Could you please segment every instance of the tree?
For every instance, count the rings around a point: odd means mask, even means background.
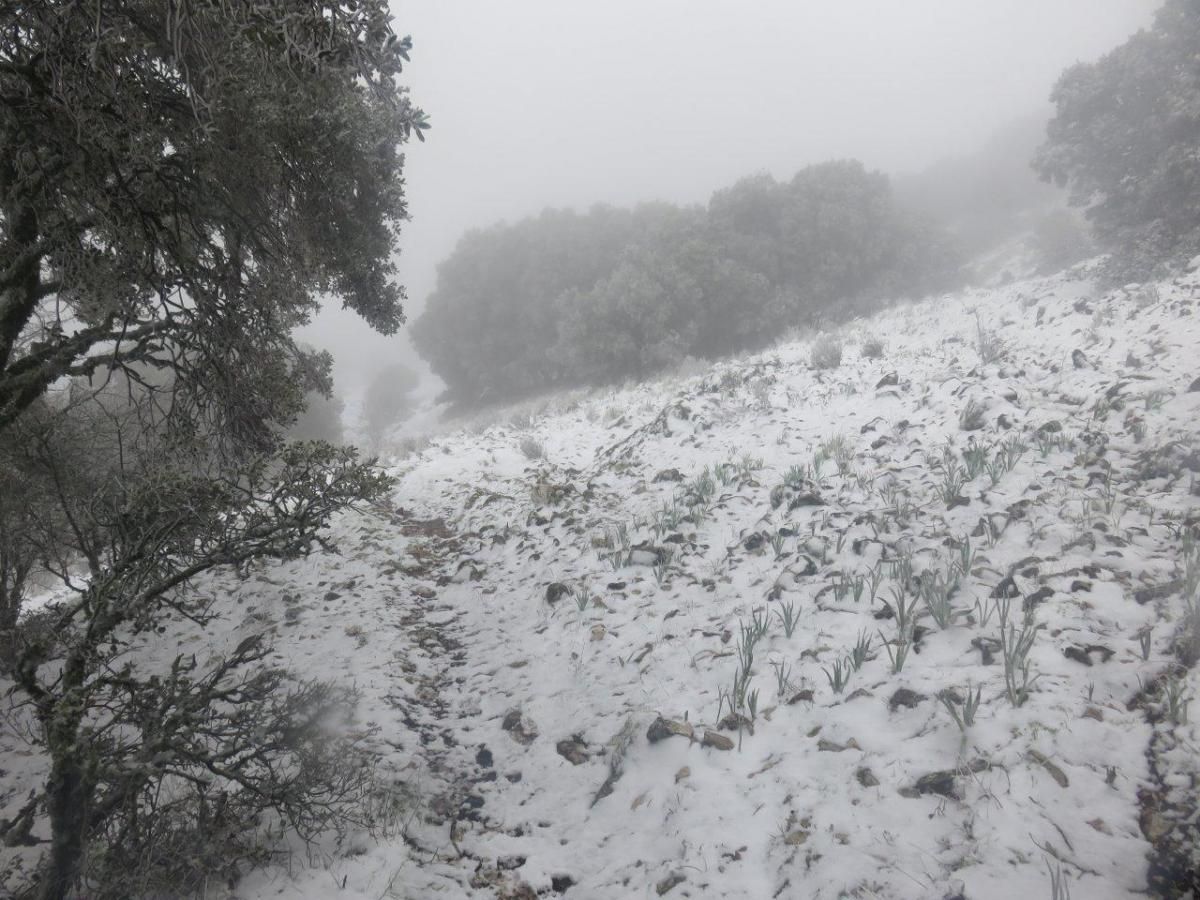
[[[91,376],[137,364],[171,369],[176,414],[220,421],[247,437],[260,437],[263,420],[296,414],[304,390],[327,381],[327,367],[304,362],[289,333],[308,318],[325,290],[387,334],[403,323],[402,289],[392,281],[399,223],[406,217],[399,144],[428,125],[397,82],[412,42],[394,36],[384,0],[362,2],[266,0],[232,4],[215,0],[45,0],[0,8],[0,406],[2,429],[63,376]],[[276,410],[259,410],[256,398],[268,393],[282,398]]]
[[[1192,0],[1167,0],[1156,16],[1152,28],[1141,31],[1095,63],[1075,65],[1063,73],[1050,96],[1057,110],[1033,163],[1042,177],[1069,188],[1071,204],[1084,207],[1102,245],[1116,254],[1124,271],[1113,274],[1144,276],[1186,260],[1200,252],[1200,128],[1200,70],[1195,61],[1200,42],[1200,7]]]
[[[169,866],[194,879],[177,832],[186,832],[191,851],[219,843],[220,866],[227,871],[251,851],[243,837],[266,809],[309,838],[361,782],[354,743],[329,736],[320,725],[352,695],[331,685],[298,680],[270,660],[271,647],[263,634],[253,634],[224,652],[209,636],[203,662],[192,653],[148,654],[158,633],[187,626],[203,632],[218,616],[208,595],[192,588],[197,576],[219,569],[241,569],[261,559],[296,559],[324,540],[321,532],[331,515],[356,502],[378,498],[390,483],[387,477],[357,463],[354,451],[303,443],[223,471],[211,471],[209,457],[184,458],[158,436],[144,432],[137,407],[107,407],[91,393],[61,411],[38,403],[2,435],[38,492],[22,523],[39,564],[73,590],[73,597],[49,609],[36,627],[14,629],[3,666],[18,691],[18,715],[28,713],[50,765],[41,800],[50,828],[49,848],[40,876],[39,897],[62,899],[82,875],[89,877],[89,896],[128,896],[128,878],[149,868]],[[80,869],[89,845],[104,846],[91,872]],[[219,801],[220,822],[208,819]]]
[[[83,876],[95,896],[128,894],[111,880],[138,861],[165,862],[163,834],[240,833],[264,810],[309,835],[354,789],[351,748],[326,735],[321,722],[345,692],[296,678],[271,664],[269,644],[258,634],[203,661],[178,653],[160,666],[140,652],[167,626],[207,629],[214,610],[194,588],[199,575],[302,555],[321,543],[329,517],[355,503],[381,498],[390,481],[351,451],[316,442],[283,446],[283,432],[301,409],[305,391],[329,389],[329,359],[297,348],[292,336],[326,294],[355,310],[379,331],[392,332],[403,322],[402,289],[392,280],[399,225],[406,217],[400,145],[429,125],[398,82],[411,42],[394,36],[385,0],[246,0],[43,0],[0,8],[0,457],[19,478],[20,506],[7,493],[0,504],[0,612],[15,619],[32,566],[58,576],[72,596],[39,618],[43,627],[16,628],[0,663],[49,760],[49,776],[34,807],[48,818],[51,839],[37,889],[41,898],[63,898]],[[84,870],[83,859],[101,860],[104,871]]]
[[[363,411],[368,436],[372,445],[378,447],[386,430],[399,421],[409,412],[412,404],[412,392],[418,385],[418,376],[412,369],[402,363],[393,363],[379,372],[368,387],[364,399]]]

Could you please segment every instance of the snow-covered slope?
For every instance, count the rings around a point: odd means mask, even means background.
[[[814,369],[811,342],[801,341],[697,375],[564,402],[529,419],[441,436],[395,465],[394,508],[345,516],[336,527],[341,556],[323,555],[212,586],[229,595],[230,641],[266,628],[301,671],[353,682],[363,694],[357,720],[376,729],[374,743],[393,779],[374,799],[391,826],[284,869],[254,872],[235,889],[238,897],[486,897],[971,898],[1048,897],[1059,876],[1077,899],[1141,896],[1194,824],[1199,729],[1165,695],[1196,696],[1198,677],[1178,668],[1188,592],[1200,569],[1183,536],[1197,515],[1200,462],[1200,277],[1100,294],[1085,278],[1067,275],[895,308],[843,330],[840,366]],[[883,341],[882,358],[862,355],[869,336]]]

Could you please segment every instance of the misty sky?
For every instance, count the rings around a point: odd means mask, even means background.
[[[398,33],[412,35],[415,47],[407,81],[414,99],[432,118],[428,142],[409,147],[406,171],[411,216],[404,236],[401,275],[410,293],[409,318],[415,318],[436,281],[436,267],[466,229],[532,214],[547,206],[621,205],[653,199],[698,203],[739,177],[766,170],[783,179],[808,163],[854,156],[873,168],[902,173],[970,151],[1008,121],[1049,109],[1048,93],[1063,67],[1101,55],[1150,22],[1158,0],[631,0],[392,0]],[[302,337],[335,353],[337,389],[350,392],[389,360],[410,358],[406,338],[381,339],[346,312],[329,311]]]

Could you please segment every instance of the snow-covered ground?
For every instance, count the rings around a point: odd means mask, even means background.
[[[398,479],[392,506],[344,516],[334,528],[340,551],[208,585],[228,608],[229,643],[265,629],[299,671],[355,684],[362,696],[356,716],[382,758],[378,804],[389,826],[243,879],[237,898],[421,897],[1046,898],[1060,875],[1076,899],[1144,896],[1151,885],[1152,835],[1186,839],[1195,804],[1200,729],[1166,709],[1163,676],[1175,672],[1189,576],[1183,533],[1197,519],[1200,460],[1200,276],[1104,294],[1070,273],[891,309],[838,331],[845,352],[837,368],[812,367],[812,341],[800,341],[693,376],[560,401],[535,416],[439,436],[417,453],[391,461]],[[1172,685],[1185,698],[1200,689],[1194,669]],[[1003,664],[1024,635],[1027,670]],[[974,723],[956,723],[978,690]],[[882,357],[863,355],[870,337],[882,341]],[[944,599],[951,612],[941,627],[932,613]],[[7,735],[6,762],[22,749]]]

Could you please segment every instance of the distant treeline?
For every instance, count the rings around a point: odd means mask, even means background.
[[[956,280],[961,261],[945,234],[920,215],[896,204],[886,174],[868,171],[858,161],[835,161],[807,167],[782,184],[768,175],[752,176],[716,193],[705,208],[650,204],[624,210],[599,205],[586,213],[547,210],[537,217],[467,233],[439,268],[437,288],[411,331],[419,352],[448,386],[446,399],[463,407],[508,400],[546,389],[643,377],[690,357],[710,358],[763,346],[788,328],[836,321],[872,308],[880,299],[918,295],[950,286]]]

